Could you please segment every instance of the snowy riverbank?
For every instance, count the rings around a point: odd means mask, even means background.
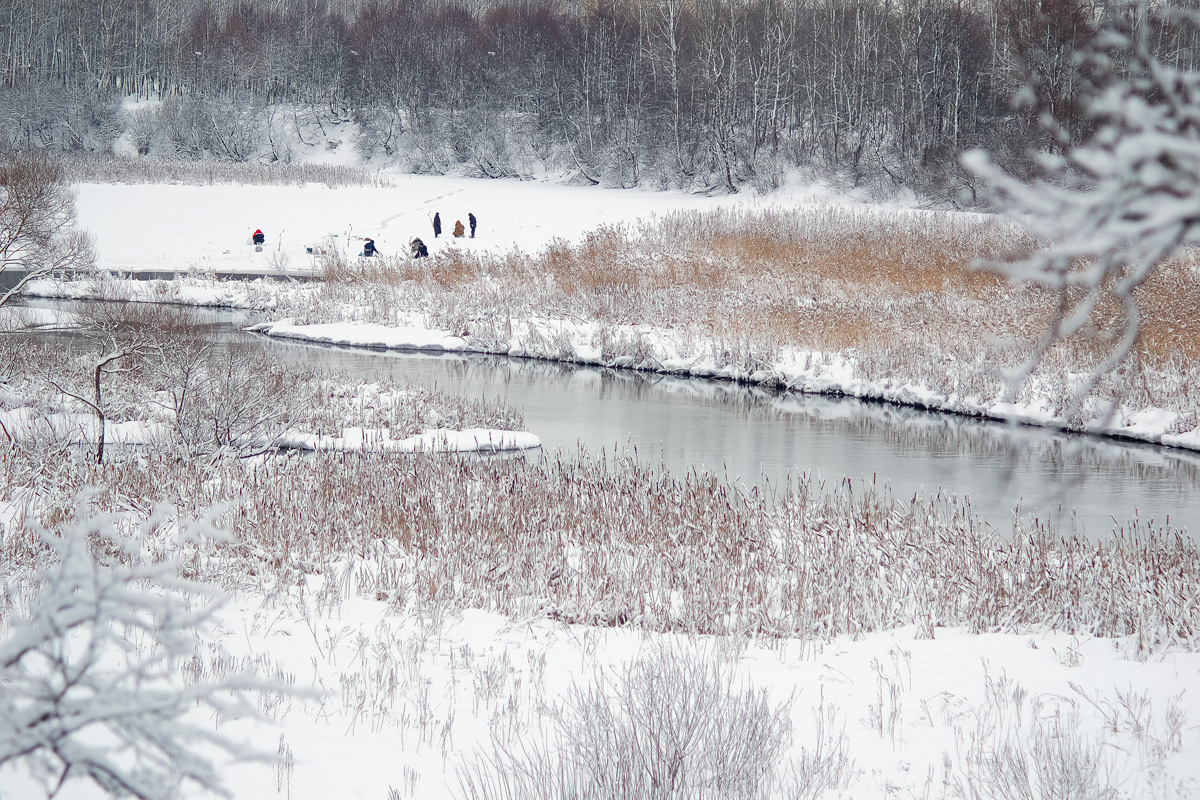
[[[1054,413],[1049,399],[1020,403],[977,397],[941,394],[921,386],[892,380],[865,380],[858,376],[853,356],[787,349],[779,362],[754,370],[719,364],[712,354],[684,355],[671,333],[644,327],[617,332],[613,335],[641,338],[650,354],[641,360],[626,355],[607,359],[595,344],[599,326],[560,320],[537,320],[514,325],[515,333],[508,349],[473,348],[467,340],[451,333],[419,327],[388,328],[370,324],[349,323],[297,324],[289,319],[252,326],[250,330],[284,338],[356,347],[457,352],[483,352],[608,367],[650,370],[670,375],[727,380],[784,387],[797,392],[841,395],[917,407],[924,409],[1066,429],[1075,428]],[[1180,416],[1174,411],[1118,405],[1082,428],[1087,433],[1120,437],[1200,451],[1200,427],[1175,434]]]
[[[697,346],[696,341],[681,342],[678,334],[648,326],[605,327],[592,323],[558,319],[513,320],[511,339],[499,345],[475,343],[468,337],[427,326],[422,313],[408,312],[403,326],[354,321],[301,323],[288,318],[256,324],[247,328],[265,335],[302,341],[375,349],[493,354],[614,368],[648,370],[671,375],[724,380],[784,387],[797,392],[839,395],[911,406],[923,409],[1123,438],[1200,451],[1200,426],[1191,427],[1178,410],[1125,404],[1100,407],[1086,424],[1071,423],[1055,412],[1064,402],[1050,390],[1040,391],[1035,378],[1020,402],[996,393],[988,396],[941,392],[920,384],[890,377],[862,378],[854,353],[831,353],[785,348],[776,362],[749,368],[729,360],[720,363],[712,347]],[[269,280],[217,281],[194,277],[170,281],[137,281],[117,278],[69,283],[40,281],[30,285],[30,296],[82,299],[123,300],[259,310],[269,314],[281,294],[312,293],[314,288]],[[600,337],[624,341],[639,355],[606,355]],[[956,366],[946,365],[947,374]]]
[[[84,185],[79,188],[79,222],[95,236],[103,270],[171,270],[184,274],[173,281],[131,281],[118,278],[62,284],[44,281],[30,287],[30,295],[141,301],[255,309],[279,317],[255,328],[268,335],[362,347],[491,353],[784,386],[799,392],[840,394],[934,410],[1121,437],[1182,448],[1200,449],[1200,421],[1170,375],[1134,380],[1149,387],[1140,397],[1113,402],[1094,399],[1067,419],[1074,380],[1069,364],[1048,377],[1035,375],[1014,395],[999,377],[995,356],[1004,350],[993,343],[972,358],[933,347],[920,354],[901,341],[871,354],[854,347],[826,350],[783,345],[763,349],[734,338],[707,337],[647,318],[642,324],[612,325],[545,308],[536,313],[490,321],[486,332],[445,329],[436,320],[448,316],[436,296],[362,284],[332,291],[285,277],[322,275],[323,257],[306,251],[330,246],[343,269],[354,270],[360,235],[371,235],[386,256],[404,255],[410,237],[419,235],[431,249],[431,264],[467,257],[518,258],[558,242],[568,245],[588,241],[603,225],[631,230],[677,211],[780,209],[805,214],[834,204],[849,236],[862,236],[861,227],[926,229],[987,224],[978,216],[854,204],[807,189],[761,197],[708,197],[668,192],[622,191],[523,182],[392,175],[387,186],[284,186]],[[481,220],[477,238],[431,237],[430,218],[439,210],[445,231],[471,210]],[[280,280],[216,281],[204,276],[215,271],[273,274]],[[268,234],[261,253],[248,243],[255,227]],[[918,305],[916,324],[937,321]],[[869,304],[849,314],[888,313]],[[477,313],[486,306],[476,302],[457,315]],[[962,312],[954,303],[940,314],[950,317]],[[494,307],[484,312],[502,316],[513,311]],[[825,235],[837,241],[837,221]]]

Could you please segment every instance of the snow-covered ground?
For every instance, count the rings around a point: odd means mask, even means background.
[[[828,642],[788,641],[737,642],[573,625],[545,618],[511,619],[479,611],[428,616],[367,598],[344,599],[330,607],[244,592],[222,611],[222,628],[211,640],[213,669],[253,664],[300,687],[317,687],[318,698],[260,700],[267,722],[228,722],[261,750],[280,754],[280,765],[232,764],[223,771],[235,799],[467,798],[462,779],[497,766],[497,745],[535,765],[555,707],[571,703],[571,689],[599,685],[618,692],[631,664],[666,650],[674,660],[725,665],[733,692],[751,685],[765,690],[771,704],[786,704],[794,741],[786,756],[798,788],[779,797],[996,797],[1001,780],[1013,797],[1200,797],[1200,654],[1173,652],[1138,660],[1134,643],[1042,632],[1016,635],[905,628]],[[499,181],[397,176],[392,187],[80,186],[79,222],[96,236],[102,267],[116,270],[309,271],[316,263],[305,251],[332,236],[348,254],[369,234],[384,253],[402,252],[411,236],[421,236],[434,254],[450,248],[533,251],[558,236],[574,241],[599,225],[629,224],[671,211],[765,202],[751,197],[709,197]],[[350,323],[310,328],[279,323],[274,334],[371,345],[456,348],[463,340],[445,331],[376,329]],[[159,284],[137,299],[270,306],[270,290],[251,286],[167,287]],[[856,392],[848,364],[810,354],[795,359],[812,372],[804,388]],[[899,400],[979,413],[959,399],[930,397],[921,387],[891,387]],[[26,777],[0,770],[0,796],[37,797]],[[470,211],[479,218],[478,238],[454,240],[447,234]],[[1167,423],[1144,409],[1138,434],[1161,441]],[[1055,794],[1045,767],[1083,788]],[[772,204],[805,203],[812,199],[803,193],[770,197]],[[429,224],[434,211],[442,212],[443,236],[435,241]],[[261,253],[247,243],[256,227],[268,235]],[[841,776],[822,791],[812,775],[832,772]],[[719,375],[711,366],[681,364],[678,371]],[[1029,795],[1018,785],[1022,766],[1034,776]],[[311,576],[310,598],[319,596],[322,576]],[[71,787],[61,797],[97,796]],[[1194,433],[1176,444],[1200,446]],[[1032,419],[1037,409],[1011,409]]]
[[[1016,743],[1017,763],[1037,772],[1037,759],[1061,756],[1065,768],[1073,758],[1096,758],[1097,788],[1110,784],[1115,794],[1088,793],[1086,777],[1071,794],[1056,795],[1053,780],[1034,778],[1031,797],[1200,797],[1200,654],[1178,654],[1139,664],[1122,657],[1110,641],[1049,634],[1018,636],[939,630],[933,640],[912,629],[826,643],[793,641],[745,643],[564,625],[545,620],[512,620],[480,611],[434,619],[391,613],[379,603],[355,601],[343,604],[331,618],[308,622],[291,612],[265,613],[247,601],[230,608],[223,636],[233,652],[249,657],[265,654],[286,674],[314,677],[329,696],[280,713],[277,727],[257,726],[260,747],[285,742],[295,763],[291,770],[243,768],[237,772],[236,797],[384,798],[392,787],[404,798],[463,798],[459,770],[486,766],[498,744],[531,747],[552,730],[550,707],[569,705],[571,690],[621,686],[631,665],[661,656],[680,663],[695,661],[727,671],[729,691],[764,690],[772,707],[790,704],[788,719],[795,738],[783,764],[836,747],[849,759],[842,785],[794,791],[793,798],[960,797],[952,785],[977,780],[984,797],[1003,797],[987,781],[971,749],[1001,756],[1004,746]],[[1053,740],[1050,750],[1036,751],[1041,736]],[[662,686],[684,693],[692,686]]]
[[[78,185],[77,206],[79,224],[96,235],[100,268],[115,270],[191,270],[225,272],[273,272],[283,255],[288,272],[305,273],[314,270],[315,262],[306,249],[322,245],[330,238],[348,255],[358,255],[364,235],[373,238],[382,255],[408,254],[408,241],[417,236],[427,244],[431,257],[451,247],[504,252],[516,246],[533,253],[555,238],[574,241],[600,226],[630,224],[679,210],[709,210],[717,207],[806,202],[815,196],[810,192],[773,196],[768,201],[756,195],[710,197],[680,193],[564,186],[547,183],[427,176],[395,175],[391,187],[122,185]],[[451,236],[456,219],[467,225],[469,212],[479,220],[475,239]],[[261,253],[249,241],[257,228],[267,237]],[[435,239],[431,222],[436,211],[441,215],[442,235]]]
[[[263,721],[226,720],[222,729],[281,762],[226,762],[220,771],[235,800],[348,798],[448,800],[465,797],[464,776],[490,773],[494,782],[519,779],[517,769],[497,770],[497,754],[506,747],[531,774],[560,755],[556,711],[585,731],[587,720],[575,719],[580,695],[595,687],[610,693],[614,718],[622,720],[621,692],[630,688],[629,672],[636,664],[675,664],[696,680],[698,665],[723,673],[717,696],[691,696],[701,688],[667,672],[651,702],[707,702],[762,691],[769,711],[783,713],[791,744],[777,763],[780,783],[793,788],[769,796],[815,798],[1187,798],[1200,796],[1200,654],[1173,654],[1141,663],[1127,659],[1112,641],[1054,635],[972,635],[940,628],[932,640],[912,628],[833,642],[776,641],[744,642],[568,625],[544,619],[509,619],[487,612],[435,615],[405,613],[373,600],[344,600],[323,611],[278,606],[275,601],[249,595],[227,606],[195,669],[209,680],[248,666],[311,694],[294,698],[269,692],[256,699]],[[0,768],[5,797],[39,797],[25,774]],[[721,757],[694,743],[684,771],[693,775]],[[99,797],[82,786],[69,784],[61,798]],[[648,735],[667,743],[677,731],[659,728]],[[563,797],[549,787],[523,796]],[[700,731],[713,723],[699,707]],[[601,748],[599,736],[582,746]],[[580,768],[579,780],[595,781]]]

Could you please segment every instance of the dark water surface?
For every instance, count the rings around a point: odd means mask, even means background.
[[[889,485],[900,498],[941,492],[968,498],[975,513],[1003,534],[1011,529],[1014,512],[1051,522],[1064,532],[1077,530],[1097,539],[1135,518],[1200,532],[1200,453],[1108,439],[1075,435],[849,399],[799,395],[727,383],[488,356],[447,356],[328,347],[258,337],[288,362],[339,370],[365,381],[387,380],[431,386],[467,398],[499,398],[523,412],[527,429],[540,437],[546,450],[635,451],[644,461],[663,462],[671,471],[708,470],[765,491],[805,472],[832,483],[843,478]],[[203,312],[222,337],[253,337],[236,329],[250,318],[242,313]]]

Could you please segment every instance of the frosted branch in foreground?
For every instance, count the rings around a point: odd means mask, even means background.
[[[0,649],[0,770],[18,768],[37,778],[50,798],[70,781],[88,780],[113,796],[153,800],[176,797],[185,783],[220,793],[224,787],[210,757],[222,752],[244,755],[244,745],[225,736],[211,720],[256,715],[241,692],[266,686],[250,676],[237,675],[211,682],[185,683],[180,666],[195,655],[199,636],[210,627],[219,600],[212,589],[177,577],[174,563],[141,563],[142,541],[163,519],[152,518],[137,536],[121,536],[112,517],[88,514],[81,504],[74,521],[64,523],[60,531],[44,531],[41,537],[52,552],[52,564],[40,572],[28,616],[13,620]],[[203,523],[192,533],[212,533]]]
[[[1095,326],[1106,348],[1073,399],[1076,408],[1100,377],[1123,361],[1138,340],[1140,317],[1134,291],[1163,263],[1183,246],[1200,242],[1200,72],[1161,63],[1150,48],[1153,25],[1164,20],[1194,30],[1200,22],[1198,16],[1167,7],[1158,22],[1150,20],[1145,2],[1124,3],[1086,49],[1076,55],[1091,78],[1082,107],[1095,129],[1083,142],[1073,143],[1069,133],[1052,120],[1045,120],[1063,144],[1064,155],[1040,157],[1044,177],[1027,183],[996,166],[985,152],[974,151],[963,157],[966,166],[989,182],[1007,211],[1039,227],[1052,244],[1024,261],[986,264],[1015,280],[1035,283],[1059,292],[1056,313],[1014,382],[1019,383],[1035,370],[1054,343]],[[1114,300],[1118,311],[1108,322],[1096,311],[1105,298]]]

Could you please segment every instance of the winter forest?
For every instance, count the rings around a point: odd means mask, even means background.
[[[997,0],[993,2],[860,0],[473,0],[406,0],[394,3],[251,0],[245,2],[8,0],[0,18],[0,147],[103,152],[127,128],[139,153],[175,158],[289,162],[306,145],[304,131],[357,123],[362,156],[412,172],[441,174],[459,168],[487,178],[569,173],[582,182],[627,187],[770,191],[790,170],[884,192],[906,187],[928,197],[963,204],[977,203],[977,180],[959,165],[959,153],[978,146],[1018,172],[1029,147],[1053,147],[1056,139],[1037,123],[1044,112],[1068,127],[1084,125],[1076,106],[1077,92],[1089,77],[1071,57],[1106,19],[1108,5],[1068,0]],[[1148,37],[1162,62],[1187,69],[1195,63],[1195,28],[1150,16]],[[121,99],[128,96],[162,99],[163,104],[122,118]]]

